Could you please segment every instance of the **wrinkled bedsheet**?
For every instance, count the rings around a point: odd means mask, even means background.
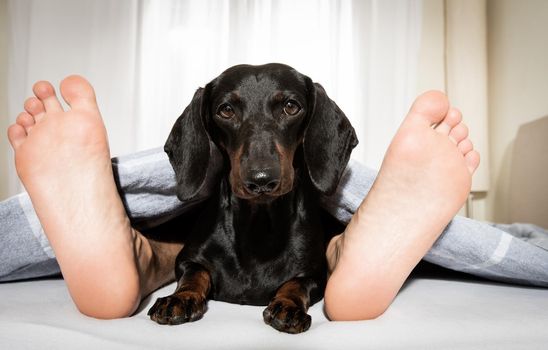
[[[42,280],[0,284],[0,349],[193,349],[376,349],[547,349],[548,343],[548,291],[542,288],[518,286],[484,281],[472,278],[434,278],[426,276],[415,276],[410,279],[387,312],[376,320],[349,322],[329,322],[323,314],[321,302],[311,307],[312,325],[309,331],[299,335],[291,335],[277,332],[262,322],[262,307],[246,306],[210,301],[208,310],[203,319],[194,323],[175,326],[161,326],[150,320],[146,313],[157,297],[173,292],[174,284],[156,292],[145,301],[135,316],[118,320],[96,320],[80,314],[71,301],[63,279]]]

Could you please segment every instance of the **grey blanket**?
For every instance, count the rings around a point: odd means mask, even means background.
[[[451,269],[498,281],[548,287],[548,232],[540,227],[525,224],[505,225],[488,224],[457,216],[452,220],[424,258],[427,261]],[[160,148],[112,159],[116,180],[123,202],[134,226],[141,229],[155,226],[186,211],[209,196],[213,185],[205,186],[194,202],[182,203],[175,196],[175,178],[167,157]],[[46,276],[60,273],[54,254],[35,214],[28,196],[24,193],[0,203],[0,281],[9,281]],[[376,172],[352,160],[344,174],[336,194],[322,199],[322,206],[342,223],[347,223],[369,190],[376,176]]]

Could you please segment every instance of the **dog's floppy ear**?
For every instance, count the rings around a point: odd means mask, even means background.
[[[191,102],[185,109],[181,116],[177,119],[164,146],[164,151],[168,154],[170,162],[175,172],[177,184],[177,196],[181,201],[190,200],[198,194],[204,185],[211,159],[211,150],[212,144],[208,133],[204,124],[204,116],[207,96],[206,98],[205,94],[206,89],[200,88],[196,91]]]
[[[312,100],[312,113],[307,127],[305,131],[303,144],[304,156],[312,183],[321,193],[328,196],[334,193],[348,162],[352,150],[358,143],[354,129],[345,115],[337,105],[327,95],[321,84],[313,83],[310,79],[306,79],[309,92],[309,101]]]

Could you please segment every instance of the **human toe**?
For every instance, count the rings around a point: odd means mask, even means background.
[[[445,117],[435,128],[435,130],[445,135],[448,135],[455,126],[459,124],[462,120],[462,115],[460,111],[458,109],[454,108],[450,108]]]
[[[71,75],[63,80],[61,83],[60,90],[65,101],[70,105],[72,109],[98,109],[94,90],[90,83],[83,77],[76,75]]]
[[[480,156],[478,152],[474,150],[472,150],[464,155],[465,160],[470,174],[473,174],[479,165],[480,161]]]
[[[58,112],[63,110],[61,105],[59,101],[56,96],[55,91],[53,87],[49,82],[45,81],[40,81],[35,83],[33,87],[33,91],[36,96],[43,104],[46,112]]]
[[[460,141],[457,145],[458,148],[460,152],[464,155],[473,150],[473,144],[469,138],[465,138],[464,140]]]
[[[8,129],[8,139],[14,150],[17,150],[24,141],[27,135],[25,129],[22,125],[16,123],[16,124],[11,125]]]
[[[449,137],[455,144],[457,144],[461,141],[467,138],[469,134],[469,130],[467,126],[463,123],[460,123],[450,130]]]
[[[31,97],[26,100],[24,104],[24,108],[31,116],[36,117],[46,112],[45,111],[44,105],[41,100],[40,100],[36,97]]]
[[[16,123],[24,127],[25,131],[27,134],[34,125],[35,124],[35,120],[30,114],[26,112],[21,112],[16,119]]]
[[[411,118],[417,119],[429,125],[429,126],[436,125],[446,117],[449,109],[449,102],[447,96],[440,91],[429,91],[422,94],[416,99],[411,107],[409,114]]]

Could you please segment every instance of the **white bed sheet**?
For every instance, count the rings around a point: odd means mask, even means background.
[[[388,311],[376,320],[353,322],[329,322],[322,313],[322,302],[311,307],[312,325],[310,330],[300,335],[282,334],[265,325],[262,320],[262,307],[245,306],[209,301],[209,310],[199,322],[176,326],[161,326],[151,321],[145,313],[157,297],[166,295],[174,290],[173,284],[158,291],[145,301],[137,314],[130,318],[106,321],[93,319],[80,314],[72,304],[63,280],[58,279],[0,284],[0,349],[234,349],[498,349],[548,349],[548,289],[515,286],[468,279],[452,280],[412,277]]]

